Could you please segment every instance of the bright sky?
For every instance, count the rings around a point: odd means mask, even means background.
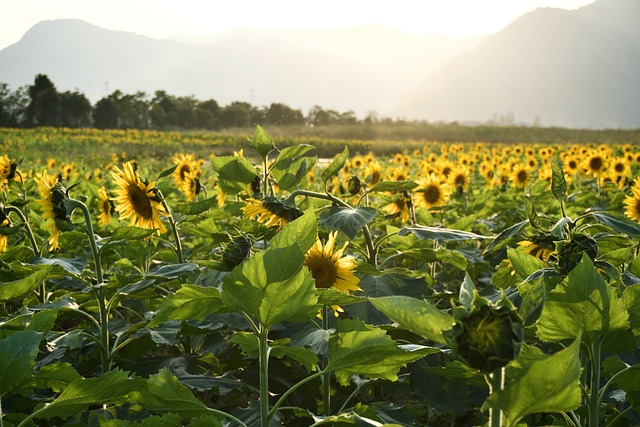
[[[0,0],[0,50],[16,42],[38,21],[65,18],[77,18],[107,29],[130,31],[156,38],[163,38],[172,34],[181,34],[191,36],[208,36],[239,28],[272,29],[305,28],[345,28],[368,23],[380,23],[415,34],[434,32],[457,38],[497,32],[520,16],[539,7],[551,7],[574,9],[591,3],[595,0],[364,0],[122,0]]]

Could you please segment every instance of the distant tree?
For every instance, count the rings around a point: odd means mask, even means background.
[[[75,128],[82,127],[88,127],[92,125],[92,107],[90,102],[82,92],[76,91],[72,92],[68,91],[59,94],[61,106],[60,123],[63,126]]]
[[[310,109],[306,119],[308,125],[317,126],[328,125],[330,122],[330,117],[328,113],[321,107],[316,105]]]
[[[118,127],[124,129],[147,129],[151,127],[150,109],[146,93],[139,91],[134,94],[124,94],[118,90],[109,96],[113,98],[117,108],[118,116]]]
[[[221,117],[224,127],[246,127],[251,126],[251,115],[252,107],[249,103],[236,101],[223,108]]]
[[[60,123],[61,106],[60,97],[54,85],[46,75],[42,74],[38,74],[35,79],[34,84],[28,88],[30,101],[26,111],[26,122],[27,126],[58,126]]]
[[[196,111],[197,128],[213,130],[222,128],[221,113],[222,110],[218,103],[213,99],[209,99],[198,104]]]
[[[291,125],[304,124],[304,119],[303,115],[301,111],[293,109],[286,105],[281,103],[272,103],[268,110],[268,122],[272,124],[279,125]]]
[[[99,100],[94,107],[92,114],[94,125],[96,128],[103,129],[117,129],[119,126],[118,109],[115,101],[110,97],[106,97]]]
[[[28,86],[22,86],[15,91],[11,91],[7,83],[0,83],[0,126],[5,127],[18,127],[23,125],[25,120],[27,107],[29,103],[28,90]]]

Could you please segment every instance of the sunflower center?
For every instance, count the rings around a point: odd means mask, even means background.
[[[491,346],[500,336],[500,318],[496,316],[491,316],[489,317],[484,317],[480,319],[474,319],[468,327],[468,333],[469,341],[481,350],[485,350]]]
[[[336,264],[330,259],[322,256],[308,257],[304,264],[308,267],[315,282],[317,288],[330,288],[336,283],[338,276],[338,272]]]
[[[517,179],[519,183],[523,183],[527,181],[527,172],[524,170],[520,170],[517,175]]]
[[[425,189],[424,193],[424,197],[427,202],[431,204],[433,204],[437,202],[440,198],[441,192],[440,194],[440,189],[435,185],[430,185]]]
[[[183,181],[185,180],[185,176],[186,174],[191,172],[191,169],[189,165],[185,163],[180,167],[179,172],[180,180]]]
[[[455,185],[460,187],[464,187],[465,183],[465,176],[461,174],[460,174],[455,177]]]
[[[635,202],[635,208],[636,216],[637,214],[640,218],[640,199],[636,199]]]
[[[615,170],[617,173],[621,173],[624,172],[625,168],[625,165],[621,163],[616,163],[615,166]]]
[[[153,209],[150,200],[145,191],[138,186],[134,184],[128,184],[127,190],[128,198],[136,214],[145,219],[153,219]]]
[[[603,162],[601,158],[599,157],[592,157],[594,158],[590,159],[589,165],[590,169],[594,171],[598,171],[602,168],[603,164]]]

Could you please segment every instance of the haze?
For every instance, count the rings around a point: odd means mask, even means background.
[[[178,34],[198,37],[214,35],[237,28],[268,29],[292,29],[307,28],[328,29],[343,28],[372,23],[382,24],[414,34],[431,33],[440,33],[453,38],[460,38],[495,33],[520,16],[539,7],[551,7],[574,9],[589,4],[594,0],[454,0],[397,0],[393,2],[381,0],[326,0],[322,2],[291,0],[277,0],[273,1],[247,0],[222,1],[218,0],[184,0],[179,2],[166,0],[63,0],[59,1],[43,0],[1,0],[0,5],[0,50],[16,42],[38,21],[65,18],[78,18],[107,29],[129,31],[156,38],[163,38]]]

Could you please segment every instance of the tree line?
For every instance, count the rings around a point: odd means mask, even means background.
[[[234,102],[222,107],[213,99],[202,101],[191,96],[181,97],[171,95],[162,90],[157,90],[152,97],[141,91],[128,95],[117,90],[92,104],[83,93],[78,90],[59,92],[52,81],[44,74],[38,74],[35,78],[33,85],[26,85],[12,91],[7,83],[0,83],[0,127],[28,127],[45,126],[77,128],[82,127],[93,127],[101,129],[132,129],[183,130],[192,129],[215,130],[234,127],[247,127],[266,124],[279,125],[301,125],[318,126],[338,124],[354,124],[359,122],[353,111],[339,112],[315,106],[311,108],[306,116],[298,109],[294,109],[282,103],[273,103],[267,107],[258,107],[246,102]],[[372,113],[364,121],[374,120],[376,114]]]

